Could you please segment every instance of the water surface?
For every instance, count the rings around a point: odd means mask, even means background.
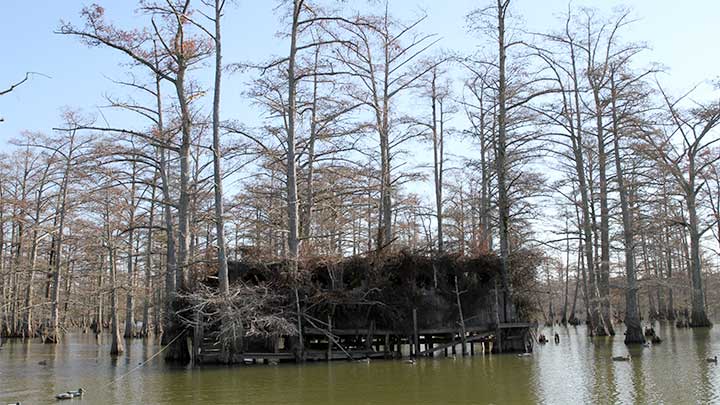
[[[189,368],[166,366],[159,355],[137,368],[160,349],[153,340],[126,341],[126,353],[114,360],[109,355],[109,340],[105,337],[98,341],[91,335],[69,335],[60,345],[45,345],[35,342],[8,341],[0,350],[0,403],[21,401],[25,404],[51,404],[56,393],[82,387],[88,391],[84,398],[66,403],[103,404],[189,404],[200,403],[223,404],[245,403],[262,404],[528,404],[611,403],[720,403],[720,365],[709,363],[704,359],[720,353],[720,329],[677,329],[670,325],[655,325],[664,342],[649,348],[624,346],[621,328],[615,338],[587,338],[584,327],[546,329],[542,332],[551,337],[555,330],[561,335],[561,343],[538,346],[531,358],[511,355],[479,355],[468,357],[423,359],[412,365],[397,361],[374,361],[369,364],[341,362],[298,365],[214,367]],[[633,357],[631,362],[613,362],[611,356],[629,354]]]

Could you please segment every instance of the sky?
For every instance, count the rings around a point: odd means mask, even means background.
[[[0,29],[0,89],[23,77],[26,71],[39,72],[49,77],[36,76],[15,91],[0,98],[0,116],[6,121],[0,124],[0,149],[7,148],[7,141],[25,130],[47,132],[60,124],[60,113],[65,108],[81,109],[92,113],[105,104],[104,95],[121,95],[122,91],[109,78],[122,79],[127,68],[121,55],[111,50],[88,48],[73,38],[55,34],[61,20],[79,22],[79,10],[90,2],[70,0],[0,0],[0,15],[4,16]],[[659,62],[667,67],[667,73],[660,75],[660,80],[672,91],[679,93],[704,80],[717,78],[720,64],[720,26],[716,20],[720,12],[720,0],[695,0],[691,2],[672,0],[607,0],[585,1],[575,0],[572,5],[594,7],[607,12],[620,5],[629,6],[638,20],[625,36],[627,40],[647,42],[651,49],[641,56],[648,62]],[[268,60],[272,54],[281,54],[287,46],[275,33],[282,27],[276,10],[277,0],[237,0],[227,13],[224,34],[225,62]],[[489,0],[390,0],[391,12],[401,19],[410,20],[425,11],[429,16],[421,28],[425,32],[436,33],[442,38],[438,46],[463,52],[470,52],[487,44],[487,40],[466,32],[465,15],[474,8],[487,4]],[[567,0],[513,0],[513,12],[522,18],[524,28],[534,31],[546,31],[558,26],[558,15],[567,9]],[[240,77],[229,77],[224,88],[224,115],[248,121],[257,120],[257,114],[242,95],[248,79]],[[131,0],[97,0],[105,8],[109,18],[120,26],[129,28],[140,25],[142,18],[133,12],[136,2]],[[347,0],[349,4],[365,1]]]

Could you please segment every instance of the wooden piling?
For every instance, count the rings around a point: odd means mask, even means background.
[[[420,352],[420,345],[418,329],[417,314],[417,309],[413,307],[413,323],[414,343],[415,347],[414,356],[417,356]]]
[[[200,353],[200,349],[201,343],[203,339],[203,328],[201,322],[199,311],[195,311],[194,318],[195,323],[194,332],[192,342],[192,350],[191,361],[194,366],[198,363],[198,357]]]
[[[371,320],[369,328],[367,334],[365,343],[365,347],[366,351],[368,351],[372,350],[373,346],[374,335],[375,327],[375,320]]]
[[[327,359],[328,361],[332,360],[332,352],[333,342],[332,340],[328,335]],[[330,314],[329,313],[327,321],[328,327],[328,334],[331,335],[332,333],[332,319]]]

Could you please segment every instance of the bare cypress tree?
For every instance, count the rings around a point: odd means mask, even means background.
[[[645,343],[644,336],[640,321],[638,297],[638,286],[636,272],[634,246],[635,248],[633,217],[630,206],[629,193],[620,154],[620,115],[618,111],[618,103],[619,91],[616,85],[615,73],[614,69],[610,74],[611,106],[612,119],[611,128],[613,139],[615,167],[615,178],[620,198],[623,232],[626,278],[627,278],[625,319],[626,329],[624,340],[626,344],[633,343]]]
[[[433,69],[439,62],[431,63],[421,67],[416,64],[419,57],[436,43],[435,35],[423,35],[416,32],[417,27],[424,21],[426,17],[419,18],[408,24],[403,24],[392,17],[389,11],[389,2],[385,0],[383,14],[370,16],[360,16],[352,21],[345,21],[341,28],[347,33],[347,38],[342,41],[343,49],[335,54],[337,60],[343,64],[351,76],[358,81],[357,92],[350,95],[358,102],[370,108],[374,120],[373,125],[378,135],[380,160],[380,197],[378,207],[378,231],[376,245],[379,253],[393,242],[393,199],[395,180],[392,171],[392,158],[396,156],[395,150],[407,139],[396,133],[398,124],[395,118],[397,114],[393,106],[393,101],[417,84],[418,80]]]
[[[192,14],[190,0],[174,0],[161,3],[141,3],[141,10],[150,15],[154,34],[144,31],[123,31],[104,21],[104,9],[97,5],[83,9],[82,14],[85,20],[85,28],[78,28],[68,23],[63,23],[58,31],[62,34],[76,36],[91,46],[105,46],[120,52],[173,86],[178,101],[181,140],[178,149],[180,161],[180,176],[179,198],[177,206],[178,222],[177,270],[175,276],[175,288],[180,289],[187,288],[187,274],[189,267],[190,244],[191,240],[190,217],[191,144],[193,121],[190,103],[193,95],[188,88],[187,72],[190,67],[206,58],[212,49],[204,42],[194,37],[190,28],[192,21],[185,17]],[[182,362],[189,361],[189,354],[181,339],[173,337],[175,344],[172,349],[167,351],[166,358]],[[168,311],[168,326],[164,329],[172,335],[183,334],[174,321],[173,311]],[[156,62],[158,51],[157,47],[147,48],[154,40],[160,44],[160,52],[165,63],[159,66]],[[162,31],[157,25],[153,17],[159,17],[167,24]],[[170,294],[168,308],[172,308],[173,296]]]
[[[68,211],[68,196],[70,183],[73,178],[73,172],[78,169],[79,164],[77,160],[80,154],[80,149],[87,143],[78,139],[77,129],[71,129],[66,132],[67,136],[56,150],[61,157],[61,180],[58,193],[56,210],[57,220],[57,226],[52,250],[54,253],[52,273],[52,284],[50,297],[51,303],[51,316],[48,329],[45,333],[45,342],[56,343],[60,341],[60,332],[59,323],[60,317],[59,308],[62,258],[65,228]],[[65,118],[70,127],[75,127],[77,123],[73,113],[68,112]]]
[[[221,21],[226,0],[214,0],[210,2],[202,2],[213,7],[214,14],[211,19],[214,24],[214,32],[206,31],[214,43],[215,64],[214,69],[214,83],[212,117],[212,137],[214,196],[214,203],[218,269],[218,275],[220,290],[223,294],[229,294],[229,286],[227,256],[227,251],[224,227],[223,188],[222,155],[220,137],[220,130],[221,122],[220,118],[222,74],[223,69],[222,54]]]
[[[509,63],[508,56],[511,49],[528,44],[520,39],[509,39],[508,26],[511,0],[496,0],[486,7],[472,12],[467,16],[472,29],[492,36],[496,52],[494,60],[480,59],[476,64],[491,67],[495,81],[496,108],[494,112],[496,128],[495,135],[492,140],[494,159],[499,250],[501,262],[500,279],[500,317],[502,322],[515,322],[517,315],[512,296],[512,287],[510,281],[510,263],[512,250],[517,247],[511,246],[512,233],[521,234],[520,228],[513,229],[511,222],[511,212],[513,200],[511,188],[521,189],[510,174],[521,169],[522,164],[528,160],[520,157],[519,149],[534,141],[532,136],[511,137],[512,130],[528,119],[521,112],[533,99],[557,91],[552,88],[539,88],[536,84],[544,81],[538,73],[531,73],[518,65],[519,60],[526,58],[519,56],[515,63]],[[525,172],[523,177],[531,181],[537,177]],[[523,65],[528,65],[529,60],[523,60]],[[507,75],[511,68],[511,76]]]
[[[687,215],[687,222],[683,221],[683,231],[687,231],[690,241],[686,255],[692,287],[690,327],[702,327],[712,325],[706,313],[700,245],[702,236],[714,226],[714,222],[707,224],[698,216],[699,195],[706,185],[699,176],[715,162],[720,160],[720,155],[707,160],[700,160],[701,155],[720,139],[708,137],[720,123],[720,108],[717,102],[704,105],[700,104],[691,109],[683,109],[680,104],[687,95],[674,100],[658,85],[665,104],[665,117],[667,125],[659,125],[655,132],[646,136],[650,156],[668,173],[675,179],[681,190]],[[676,138],[681,138],[677,145],[673,143]]]

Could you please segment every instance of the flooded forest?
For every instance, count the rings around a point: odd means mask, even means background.
[[[654,327],[692,346],[691,329],[711,326],[720,309],[720,98],[715,77],[695,77],[695,87],[678,87],[663,60],[648,59],[653,39],[630,36],[640,16],[628,8],[586,8],[570,4],[541,31],[532,30],[523,18],[525,3],[519,0],[477,0],[456,23],[473,43],[458,49],[429,22],[431,15],[407,1],[280,0],[266,3],[218,0],[142,0],[133,5],[133,19],[116,17],[132,6],[99,0],[98,5],[68,6],[49,29],[69,47],[82,48],[92,58],[117,60],[117,71],[103,72],[102,105],[69,105],[45,128],[28,119],[0,145],[0,352],[24,341],[71,350],[92,350],[91,340],[102,346],[97,359],[163,360],[168,364],[238,364],[403,358],[411,366],[421,357],[510,352],[529,353],[547,336],[589,346],[588,340],[553,332],[561,325],[575,326],[596,340],[616,336],[632,350],[656,337]],[[14,77],[0,77],[0,127],[18,119],[1,109],[16,96],[54,80],[50,71],[28,72],[22,61],[11,61]],[[244,7],[273,8],[276,36],[243,38],[225,35],[232,27],[248,23]],[[268,47],[265,59],[249,59],[242,47]],[[511,370],[522,368],[514,357],[503,362]],[[63,345],[80,338],[84,346]]]

